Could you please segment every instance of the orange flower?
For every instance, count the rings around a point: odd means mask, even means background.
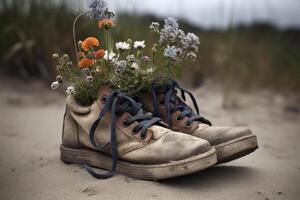
[[[92,46],[99,46],[100,44],[100,43],[97,38],[93,37],[89,37],[85,39],[82,43],[82,49],[85,49],[83,50],[88,51],[88,49]]]
[[[114,24],[112,20],[110,19],[104,19],[98,22],[98,26],[100,29],[104,27],[106,29],[110,28],[110,27],[114,26]]]
[[[104,57],[105,53],[106,52],[102,49],[101,49],[96,52],[95,53],[95,57],[98,59],[100,59]]]
[[[79,64],[80,68],[84,68],[91,67],[94,63],[94,61],[92,59],[84,58],[83,59],[79,61]]]

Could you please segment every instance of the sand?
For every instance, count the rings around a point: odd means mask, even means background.
[[[39,82],[21,82],[13,80],[1,79],[0,84],[0,106],[1,116],[0,125],[1,129],[0,134],[0,200],[48,200],[64,199],[68,200],[81,199],[130,199],[134,200],[147,199],[167,199],[171,200],[184,199],[220,199],[224,200],[241,199],[300,199],[300,115],[296,109],[287,109],[285,97],[265,91],[252,92],[247,94],[235,93],[233,108],[225,110],[222,108],[223,96],[219,87],[205,86],[195,91],[196,96],[200,98],[200,107],[203,114],[217,125],[247,125],[258,136],[260,147],[256,152],[244,158],[191,175],[174,179],[159,182],[143,181],[137,180],[120,175],[116,175],[108,180],[98,180],[90,176],[81,166],[64,164],[59,157],[59,147],[61,140],[62,119],[64,110],[64,95],[50,91],[45,85]]]

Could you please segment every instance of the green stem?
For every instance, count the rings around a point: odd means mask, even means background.
[[[110,55],[108,40],[108,33],[107,29],[104,29],[104,37],[105,43],[107,54],[107,59],[106,63],[107,67],[107,77],[110,73],[109,60],[109,53]]]
[[[76,24],[79,18],[84,15],[88,13],[89,12],[91,11],[86,11],[81,13],[74,19],[73,24],[73,40],[76,53],[76,57],[79,64],[78,51],[76,36]]]
[[[107,58],[109,58],[107,60],[109,61],[110,50],[109,45],[109,39],[110,41],[109,36],[109,30],[107,29],[105,29],[105,36],[106,46],[108,54]]]
[[[129,95],[133,95],[140,91],[140,90],[144,88],[144,82],[142,82],[140,86],[141,87],[139,87],[136,89],[127,93],[131,94]]]
[[[155,64],[155,53],[153,51],[152,56],[152,63],[154,67]]]
[[[171,68],[170,70],[171,66],[171,59],[169,59],[168,66],[168,77],[167,77],[169,81],[170,79],[170,74]]]
[[[68,78],[71,82],[75,82],[76,81],[74,77],[73,76],[73,75],[68,68],[68,66],[66,70],[66,67],[64,67],[62,68],[64,73],[68,76]]]

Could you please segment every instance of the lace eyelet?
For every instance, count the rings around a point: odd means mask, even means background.
[[[102,103],[105,103],[108,97],[107,96],[103,96],[101,100]]]
[[[182,118],[179,114],[176,118],[176,121],[180,121],[184,118],[183,117]]]
[[[133,135],[135,135],[139,132],[136,130],[135,130],[135,128],[131,131]]]
[[[123,125],[126,129],[129,125],[130,124],[127,124],[126,120],[125,122],[124,120]]]
[[[192,125],[192,123],[187,121],[186,124],[187,127],[191,127]]]
[[[140,138],[141,140],[145,140],[146,136],[147,135],[142,135],[141,133]]]

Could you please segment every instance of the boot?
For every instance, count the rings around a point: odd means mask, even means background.
[[[67,163],[73,163],[84,164],[85,169],[92,175],[97,178],[109,178],[115,172],[139,179],[152,180],[165,179],[189,174],[200,171],[214,165],[217,161],[215,151],[208,142],[202,139],[188,135],[172,131],[158,117],[153,117],[151,113],[144,112],[141,105],[125,94],[117,91],[113,91],[108,87],[101,87],[98,98],[91,106],[83,107],[78,104],[71,95],[67,97],[67,105],[64,120],[61,150],[61,159]],[[97,173],[91,166],[108,170],[108,173]]]
[[[250,129],[243,127],[222,127],[212,126],[210,121],[199,115],[199,110],[195,98],[191,93],[180,86],[177,82],[173,80],[164,85],[152,85],[150,92],[140,95],[139,100],[147,111],[154,113],[155,116],[159,117],[170,126],[172,130],[181,132],[207,140],[216,149],[217,153],[218,163],[227,162],[244,156],[256,150],[258,147],[257,137],[253,135]],[[195,107],[195,113],[185,102],[187,93],[190,97]],[[177,95],[177,91],[181,91],[181,98]]]

